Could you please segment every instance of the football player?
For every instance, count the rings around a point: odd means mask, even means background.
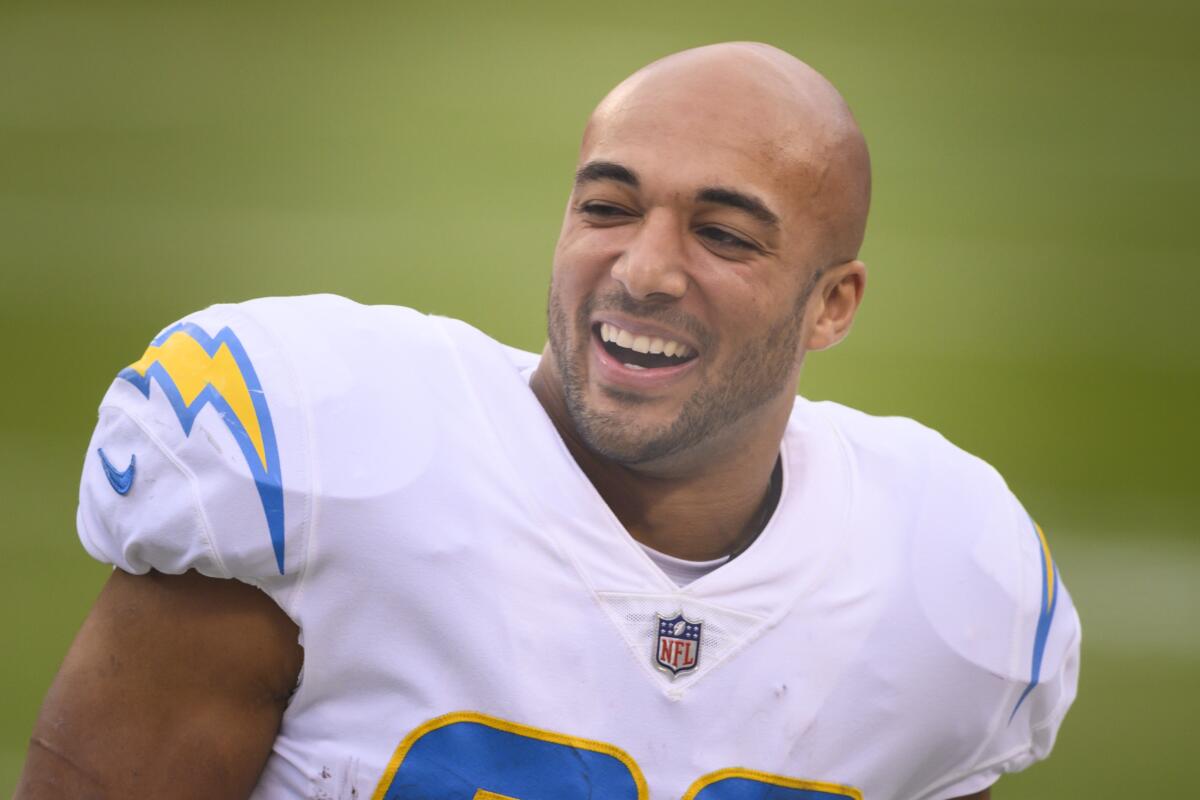
[[[116,568],[66,658],[35,728],[18,797],[367,797],[412,800],[645,800],[937,800],[986,797],[996,779],[1046,756],[1075,693],[1080,625],[1043,535],[993,469],[918,424],[794,396],[805,353],[834,345],[847,334],[863,296],[867,270],[858,258],[869,203],[869,161],[862,134],[838,92],[810,67],[767,45],[736,43],[685,51],[643,68],[612,91],[589,118],[554,260],[549,303],[549,343],[540,357],[504,347],[462,322],[324,296],[216,306],[167,327],[109,388],[86,456],[77,524],[85,549]]]

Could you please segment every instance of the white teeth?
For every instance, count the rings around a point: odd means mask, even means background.
[[[671,340],[643,335],[635,335],[609,323],[601,323],[599,331],[601,340],[640,353],[661,354],[678,358],[686,358],[692,354],[691,348],[684,344]]]
[[[630,363],[626,363],[624,366],[631,369],[638,370],[643,370],[646,368],[639,365]]]

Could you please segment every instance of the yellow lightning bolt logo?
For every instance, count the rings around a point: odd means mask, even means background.
[[[140,360],[127,367],[144,378],[149,368],[158,363],[171,377],[185,406],[190,407],[203,392],[210,387],[226,401],[248,435],[263,470],[268,468],[261,428],[245,378],[228,346],[223,342],[214,355],[210,355],[195,338],[183,331],[176,331],[160,344],[151,344]]]
[[[203,408],[210,405],[215,409],[238,443],[253,476],[262,502],[280,574],[284,572],[284,537],[282,485],[278,450],[266,398],[250,358],[236,335],[226,326],[213,337],[197,324],[184,322],[167,329],[154,340],[140,359],[121,372],[120,376],[138,388],[145,397],[150,398],[151,383],[157,383],[169,401],[185,433],[189,436],[196,417]]]

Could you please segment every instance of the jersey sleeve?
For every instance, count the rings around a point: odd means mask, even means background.
[[[288,582],[303,572],[308,531],[308,460],[303,411],[287,356],[266,327],[236,306],[215,306],[172,325],[155,337],[141,358],[119,371],[100,404],[98,421],[85,456],[77,517],[79,537],[91,556],[137,575],[152,570],[175,574],[194,569],[209,576],[241,579],[253,583]]]
[[[939,557],[927,550],[923,557],[927,564],[937,561],[937,574],[959,576],[957,580],[928,581],[923,598],[927,613],[944,640],[994,687],[979,697],[977,706],[966,705],[955,711],[965,720],[974,720],[985,734],[969,759],[929,791],[920,795],[923,800],[946,800],[976,793],[995,783],[1003,774],[1019,771],[1048,756],[1077,689],[1081,630],[1079,618],[1051,550],[1049,538],[988,466],[981,466],[984,486],[962,492],[963,516],[972,529],[968,534],[959,529],[960,547],[938,543]]]

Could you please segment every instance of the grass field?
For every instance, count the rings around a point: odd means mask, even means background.
[[[259,295],[334,291],[368,302],[399,303],[460,317],[517,346],[541,347],[546,277],[582,121],[607,87],[644,62],[678,48],[725,39],[762,39],[790,49],[833,78],[855,109],[873,148],[876,194],[864,257],[871,269],[867,304],[848,343],[810,360],[800,390],[873,411],[914,416],[996,465],[1043,523],[1085,623],[1081,692],[1051,761],[1001,783],[996,798],[1191,797],[1200,705],[1200,495],[1198,483],[1200,338],[1197,332],[1200,87],[1200,6],[1182,2],[1035,2],[769,3],[563,4],[360,6],[243,4],[233,8],[125,3],[0,5],[0,291],[0,340],[8,378],[0,398],[0,601],[5,659],[0,660],[0,794],[13,786],[40,698],[107,570],[87,559],[73,536],[76,483],[97,402],[109,381],[162,326],[198,306]]]

